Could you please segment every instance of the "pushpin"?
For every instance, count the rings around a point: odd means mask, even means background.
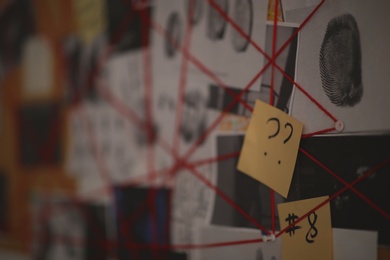
[[[338,120],[335,124],[335,128],[337,132],[342,132],[344,129],[344,124],[343,122],[339,120],[339,122]]]
[[[267,235],[263,235],[263,242],[272,241],[273,243],[276,239],[275,234],[271,233],[273,234]]]

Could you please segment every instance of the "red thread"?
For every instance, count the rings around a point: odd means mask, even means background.
[[[176,112],[174,133],[173,146],[174,151],[176,152],[180,151],[180,145],[179,141],[180,133],[180,126],[182,122],[185,90],[186,85],[187,81],[188,63],[188,59],[186,55],[183,55],[182,60],[180,73],[179,82],[177,101],[178,101],[177,108],[177,112]],[[184,41],[184,48],[189,50],[191,45],[192,25],[191,21],[193,16],[194,10],[193,6],[195,1],[191,0],[189,2],[189,9],[187,13],[189,13],[189,17],[186,21],[186,27]]]
[[[105,183],[109,184],[110,190],[110,194],[112,194],[111,181],[110,175],[108,171],[108,168],[97,144],[96,139],[95,133],[91,126],[91,124],[87,117],[80,111],[79,111],[82,124],[82,126],[87,134],[88,141],[92,151],[95,157],[95,161],[96,161],[101,179],[105,181]]]
[[[390,214],[386,212],[365,196],[360,192],[353,187],[354,186],[350,184],[336,174],[318,160],[307,152],[304,149],[300,148],[300,151],[306,155],[308,157],[314,162],[333,176],[339,181],[344,184],[347,188],[351,189],[354,193],[360,197],[365,201],[372,207],[385,217],[390,220]],[[357,180],[362,180],[362,177]]]
[[[337,130],[333,127],[331,128],[329,128],[314,132],[306,134],[302,134],[301,138],[308,138],[313,136],[322,134],[334,131],[335,130]]]
[[[273,84],[274,76],[274,66],[292,83],[316,105],[320,109],[335,122],[338,120],[335,117],[319,103],[299,85],[282,69],[275,63],[276,59],[280,54],[287,46],[295,38],[297,34],[303,27],[311,17],[312,17],[322,4],[324,0],[319,4],[298,28],[289,38],[275,54],[276,45],[277,15],[275,15],[274,20],[273,44],[272,49],[272,58],[268,55],[254,42],[250,38],[222,9],[211,0],[209,0],[209,3],[230,23],[236,31],[240,33],[242,37],[243,37],[254,47],[269,60],[269,63],[264,67],[268,67],[271,63],[272,65],[271,90],[270,95],[270,104],[273,105],[274,103],[274,88]],[[275,11],[279,3],[280,2],[276,1],[275,6]]]
[[[274,20],[273,27],[274,25],[273,32],[272,55],[272,61],[271,59],[272,64],[271,79],[270,97],[270,101],[269,101],[271,106],[274,106],[274,82],[275,66],[274,66],[276,59],[275,54],[277,38],[277,21],[278,15],[277,17],[278,11],[278,7],[279,1],[275,1]],[[270,188],[271,218],[271,224],[272,232],[275,233],[275,192],[271,189]]]
[[[211,79],[221,87],[231,96],[236,98],[238,94],[236,94],[229,89],[226,84],[219,79],[212,71],[212,70],[208,68],[188,51],[188,49],[184,48],[180,48],[179,44],[164,30],[162,26],[155,22],[152,22],[152,25],[155,30],[169,41],[176,49],[181,51],[184,56],[190,61],[200,70],[206,75],[210,77]],[[251,106],[241,99],[238,99],[238,103],[239,102],[248,110],[252,112],[254,110]]]
[[[234,158],[240,155],[240,151],[236,152],[227,154],[220,155],[216,157],[204,159],[192,162],[187,163],[191,165],[197,167],[204,165],[210,164],[215,162],[222,161],[227,159]]]
[[[276,53],[276,44],[277,16],[275,16],[274,27],[272,59],[267,56],[256,43],[251,40],[218,5],[211,0],[207,0],[213,8],[214,8],[242,35],[261,53],[266,56],[269,61],[259,73],[253,78],[239,95],[233,95],[234,99],[213,123],[209,127],[188,151],[181,157],[177,154],[178,140],[174,142],[173,149],[161,139],[157,144],[174,157],[176,161],[172,167],[159,171],[155,171],[153,165],[148,165],[148,172],[147,176],[149,182],[162,175],[171,175],[177,172],[183,167],[189,169],[198,179],[224,199],[234,208],[254,223],[260,229],[269,234],[265,229],[240,208],[200,173],[195,168],[195,167],[238,156],[239,152],[187,163],[187,161],[193,153],[221,121],[225,114],[238,102],[242,103],[248,110],[252,111],[251,107],[241,99],[242,95],[247,91],[268,67],[272,64],[272,82],[274,74],[274,67],[281,71],[293,84],[335,122],[338,121],[298,84],[293,80],[275,63],[275,59],[292,40],[296,35],[318,10],[325,0],[323,0],[305,20],[298,29]],[[292,226],[300,221],[312,212],[320,208],[338,195],[348,189],[353,191],[389,220],[390,215],[384,211],[358,191],[353,186],[357,183],[371,174],[374,170],[384,166],[390,162],[390,158],[378,165],[358,179],[351,183],[347,183],[335,174],[315,158],[302,149],[299,150],[343,183],[345,187],[328,199],[297,220]],[[146,130],[150,141],[153,132],[152,125],[153,121],[151,105],[152,92],[151,63],[150,53],[148,50],[144,52],[144,60],[145,106]],[[174,245],[146,244],[126,243],[125,247],[131,249],[135,248],[154,249],[193,249],[236,245],[262,242],[262,239],[236,241],[198,245]],[[181,76],[179,90],[179,98],[184,92],[185,78],[187,70],[187,61],[191,61],[204,73],[214,80],[230,94],[225,85],[206,67],[197,59],[189,53],[190,40],[188,40],[182,50],[183,54],[183,59]],[[121,114],[131,121],[140,128],[145,128],[144,122],[140,119],[129,109],[103,89],[101,92],[117,112]],[[88,136],[96,154],[96,161],[106,183],[110,183],[109,177],[101,155],[93,138],[93,134]],[[302,139],[315,135],[325,133],[336,130],[333,128],[329,128],[312,133],[302,135]],[[155,192],[150,191],[147,204],[152,211]],[[275,231],[274,202],[274,197],[271,195],[272,215],[272,230]],[[106,246],[116,248],[124,245],[113,242],[107,241]],[[168,37],[163,29],[157,26],[153,22],[153,26],[156,31],[163,32],[164,37]],[[271,92],[270,103],[274,104],[273,89],[273,81],[271,84]],[[148,154],[148,158],[154,160],[152,148],[150,146]],[[152,212],[153,222],[156,221],[156,212]],[[278,1],[276,1],[275,13],[277,15]],[[287,230],[287,228],[278,233],[277,237]],[[179,124],[180,119],[176,120],[176,129]],[[149,25],[150,20],[145,18],[147,21]],[[155,227],[153,232],[158,232]],[[182,112],[180,108],[178,114]],[[184,59],[186,65],[184,68]],[[186,33],[188,33],[188,27]]]
[[[390,156],[389,158],[383,161],[364,174],[359,178],[350,183],[331,196],[323,202],[318,205],[308,212],[299,218],[293,223],[285,228],[279,232],[276,236],[277,237],[281,236],[284,232],[300,222],[310,214],[315,211],[319,209],[330,201],[338,196],[342,193],[350,188],[355,185],[362,180],[366,178],[374,172],[384,166],[390,163]]]

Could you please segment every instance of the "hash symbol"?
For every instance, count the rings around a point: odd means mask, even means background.
[[[286,233],[289,233],[290,236],[295,235],[295,230],[300,229],[301,229],[301,226],[292,225],[299,217],[293,213],[291,215],[289,212],[287,219],[286,217],[285,221],[288,221],[288,225],[291,226],[291,227],[286,230]]]

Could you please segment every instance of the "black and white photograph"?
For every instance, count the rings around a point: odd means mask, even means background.
[[[388,187],[390,180],[390,166],[386,164],[376,170],[370,175],[356,184],[354,188],[378,206],[386,215],[382,214],[360,197],[353,190],[348,189],[330,201],[331,210],[332,226],[336,228],[342,228],[378,231],[378,244],[385,245],[390,245],[390,226],[388,218],[390,194]],[[361,136],[316,137],[301,140],[301,147],[347,183],[351,183],[382,162],[390,157],[390,135],[380,136]],[[328,195],[331,196],[346,186],[304,154],[299,151],[288,200],[299,200]]]
[[[221,112],[228,108],[231,103],[235,100],[235,96],[239,96],[242,90],[236,87],[226,87],[226,89],[218,85],[214,84],[209,84],[209,97],[208,108]],[[228,113],[237,115],[242,116],[250,117],[251,111],[247,109],[244,105],[239,102],[237,102],[229,108]],[[247,90],[240,98],[247,104],[252,107],[254,107],[256,99],[259,98],[259,92],[257,91]]]
[[[180,72],[180,66],[182,59],[182,54],[180,49],[183,45],[184,40],[187,34],[186,31],[187,27],[191,26],[191,40],[197,31],[203,27],[201,26],[194,26],[188,23],[186,1],[181,1],[167,0],[163,2],[157,0],[153,6],[153,18],[154,24],[163,30],[157,30],[153,29],[150,31],[153,41],[150,45],[151,53],[153,58],[152,67],[153,78],[155,79],[154,84],[156,89],[160,88],[163,82],[159,82],[168,75],[173,79],[179,78]],[[170,91],[175,91],[170,85]],[[167,87],[163,86],[165,90]]]
[[[85,228],[86,222],[80,206],[73,204],[69,199],[62,195],[46,197],[42,194],[38,193],[34,193],[32,204],[32,216],[34,230],[33,231],[34,241],[32,250],[33,254],[33,259],[46,260],[56,259],[73,260],[84,260],[87,249],[86,244]]]
[[[184,97],[183,105],[183,109],[182,124],[180,130],[180,134],[184,142],[189,143],[195,142],[199,139],[206,129],[207,125],[207,105],[208,101],[206,97],[199,91],[193,90],[187,92]]]
[[[72,200],[64,194],[59,194],[48,196],[42,193],[36,192],[33,197],[32,209],[34,225],[34,248],[33,246],[34,259],[45,260],[57,259],[72,260],[105,260],[109,259],[109,253],[106,247],[102,246],[108,241],[106,218],[107,213],[106,208],[103,204],[88,202],[76,202]]]
[[[325,1],[318,11],[300,32],[298,48],[296,82],[313,98],[319,102],[327,111],[344,124],[343,132],[348,133],[380,131],[389,130],[390,122],[387,118],[387,113],[390,109],[388,98],[390,91],[387,87],[388,62],[390,58],[390,54],[387,50],[390,39],[390,34],[386,32],[385,27],[389,22],[387,11],[390,7],[390,2],[383,0],[373,3],[362,0],[353,1],[349,0],[342,1],[337,0],[333,1]],[[334,127],[334,122],[322,111],[302,92],[295,88],[291,105],[290,114],[305,125],[303,133],[310,133]]]
[[[357,23],[353,15],[345,13],[331,19],[328,23],[320,51],[320,70],[322,86],[330,101],[337,106],[343,107],[348,106],[352,107],[359,103],[363,95],[361,63],[362,57],[361,58],[360,36]]]
[[[321,2],[321,0],[295,0],[293,1],[289,0],[279,0],[280,2],[280,6],[282,11],[284,22],[288,22],[300,24],[308,17]]]
[[[108,93],[108,96],[113,96],[115,100],[117,100],[128,107],[140,118],[145,118],[145,83],[144,79],[146,72],[143,67],[144,61],[144,57],[142,51],[133,51],[113,56],[105,63],[104,68],[105,75],[100,80],[98,88],[100,93]]]
[[[234,4],[233,16],[233,20],[244,33],[250,38],[252,34],[253,20],[253,9],[252,0],[236,0]],[[237,30],[232,30],[232,44],[235,51],[240,52],[244,52],[248,48],[249,42],[246,38],[241,35]]]
[[[275,108],[276,107],[288,114],[289,111],[290,100],[294,85],[278,70],[274,67],[274,90],[273,95]],[[296,35],[289,44],[279,55],[276,59],[276,64],[283,69],[283,70],[293,81],[295,77],[295,69],[298,39],[299,35]],[[297,24],[279,23],[277,26],[276,51],[297,31]],[[270,97],[272,77],[272,66],[269,66],[263,75],[260,90],[259,99],[267,103],[270,103]],[[273,43],[272,45],[273,38],[274,26],[270,24],[267,24],[266,35],[266,44],[265,51],[269,57],[272,57],[272,51]],[[267,59],[264,63],[268,63]]]
[[[105,103],[87,103],[80,106],[78,110],[73,110],[69,115],[69,130],[72,137],[69,141],[67,152],[66,166],[70,175],[77,178],[79,182],[78,189],[80,195],[86,195],[97,189],[102,189],[104,186],[104,179],[100,173],[101,169],[96,162],[98,154],[104,157],[104,161],[113,183],[122,183],[131,180],[133,177],[147,173],[147,157],[146,155],[149,145],[153,145],[153,139],[149,140],[146,133],[134,126],[132,122],[127,119]],[[154,132],[158,133],[157,126]],[[96,143],[97,147],[93,148]]]
[[[147,172],[147,166],[145,154],[149,146],[154,144],[157,133],[160,129],[156,122],[151,122],[152,133],[149,137],[146,129],[148,129],[145,110],[149,104],[145,104],[143,64],[143,54],[140,49],[139,51],[133,51],[111,56],[108,61],[104,64],[103,72],[97,83],[99,102],[84,102],[82,110],[90,118],[91,124],[101,151],[105,158],[109,169],[115,183],[123,181],[137,174],[139,175]],[[84,147],[89,148],[91,144],[86,138],[88,132],[84,131],[84,135],[76,140],[75,145],[79,141]],[[94,155],[85,161],[85,165],[96,164]],[[134,113],[134,117],[130,118],[123,114],[123,108],[131,113]],[[77,110],[74,114],[76,122],[81,120],[77,118]],[[139,124],[135,124],[136,120]]]
[[[172,225],[172,244],[195,244],[195,232],[199,226],[210,224],[215,197],[215,192],[202,182],[189,170],[182,170],[177,172],[175,180],[176,186],[173,194]],[[197,169],[207,181],[215,185],[216,181],[216,176],[209,164]],[[190,250],[182,250],[186,252],[190,252]]]
[[[267,230],[272,230],[271,196],[270,194],[271,190],[263,184],[243,173],[237,170],[238,156],[236,157],[223,160],[217,162],[217,180],[216,184],[218,188],[238,205],[242,209],[247,213],[259,224]],[[216,196],[211,224],[216,225],[246,228],[257,228],[256,226],[236,210],[221,197]],[[234,153],[240,151],[244,140],[244,135],[220,135],[216,137],[217,154],[220,156]],[[275,193],[275,204],[284,202],[284,198]],[[276,229],[279,229],[278,215],[275,211],[275,221]]]
[[[239,87],[240,89],[244,88],[256,77],[256,81],[250,89],[255,91],[262,78],[256,76],[262,70],[265,60],[264,56],[259,52],[258,47],[263,50],[265,49],[266,35],[266,21],[268,0],[261,0],[251,1],[241,0],[239,1],[227,1],[228,5],[227,10],[216,10],[214,6],[209,4],[208,8],[212,9],[220,16],[226,23],[225,33],[222,39],[210,41],[206,41],[201,45],[197,45],[208,51],[208,59],[201,60],[213,73],[227,85]],[[223,11],[241,29],[241,33],[219,13],[219,11]],[[221,7],[220,1],[213,1]],[[207,25],[209,32],[213,28]],[[248,41],[250,37],[252,44]],[[212,83],[216,83],[212,78]],[[219,17],[214,19],[218,21]],[[252,46],[253,42],[256,46]],[[243,33],[246,37],[240,34]]]
[[[243,89],[256,75],[263,67],[264,56],[243,37],[229,23],[209,2],[203,2],[205,19],[200,19],[199,23],[192,27],[188,36],[190,40],[189,54],[194,58],[189,63],[189,68],[187,72],[195,81],[197,76],[204,82],[215,84],[219,81],[215,81],[215,76],[227,85],[236,87]],[[214,1],[216,5],[220,6],[222,11],[233,19],[233,12],[236,13],[235,23],[238,23],[241,28],[251,39],[255,43],[263,49],[265,46],[265,40],[267,5],[267,0],[251,1],[222,1]],[[171,81],[178,85],[180,77],[182,56],[180,52],[175,53],[174,58],[169,58],[166,53],[166,35],[163,35],[156,30],[153,30],[153,73],[156,79],[156,85],[160,85],[161,79],[166,77],[167,73],[172,76]],[[155,21],[162,27],[166,26],[169,16],[177,12],[182,20],[183,40],[186,36],[186,15],[184,2],[175,3],[171,1],[163,5],[157,1],[155,8]],[[253,88],[259,85],[261,80],[258,76]],[[163,87],[166,92],[167,86],[157,86],[156,88]],[[164,28],[167,33],[171,30],[169,28]],[[210,34],[212,35],[214,40],[210,40]],[[168,87],[174,91],[172,86]],[[215,24],[211,27],[210,23]],[[176,35],[170,35],[174,38]]]
[[[107,46],[106,34],[101,34],[92,40],[90,44],[85,44],[82,39],[75,35],[68,36],[63,41],[63,54],[65,62],[64,72],[65,76],[66,100],[70,103],[76,103],[82,100],[87,100],[93,102],[101,102],[102,100],[98,93],[97,87],[99,79],[104,76],[100,67],[100,62],[104,51]]]

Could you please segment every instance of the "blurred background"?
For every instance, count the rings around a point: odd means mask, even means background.
[[[224,38],[233,53],[251,57],[248,41],[226,27],[226,21],[206,1],[122,0],[0,0],[0,259],[190,259],[187,251],[163,246],[172,243],[190,245],[194,243],[191,229],[194,222],[211,219],[214,198],[213,191],[194,185],[191,177],[175,177],[181,166],[177,155],[194,145],[201,150],[194,157],[200,165],[204,159],[214,157],[215,143],[198,139],[214,117],[205,110],[222,111],[231,99],[218,92],[219,82],[213,84],[199,76],[204,70],[189,66],[188,91],[177,97],[181,87],[170,88],[173,84],[177,85],[185,65],[181,65],[180,44],[186,44],[189,25],[202,29],[200,35],[210,43],[217,43]],[[284,22],[280,2],[275,13],[275,0],[264,1],[264,10],[252,12],[252,1],[215,1],[223,11],[228,12],[250,37],[260,41],[268,53],[272,52],[272,45],[265,41],[265,33],[272,34],[274,21]],[[250,114],[242,105],[235,105],[232,113],[220,124],[219,131],[245,132]],[[269,102],[271,79],[268,75],[242,98],[252,106],[257,97]],[[297,39],[281,55],[284,68],[293,78],[297,43]],[[288,112],[288,102],[292,89],[291,83],[287,88],[287,97],[273,93],[278,109]],[[212,50],[207,50],[195,36],[193,52],[206,61]],[[199,170],[209,182],[216,183],[215,168],[203,166]],[[287,39],[297,28],[296,24],[290,27],[280,26],[280,39]],[[212,72],[229,82],[231,75],[226,76],[217,63],[210,59],[209,66],[216,69]],[[272,206],[267,204],[261,211],[254,213],[271,225],[269,210]],[[242,135],[236,140],[232,138],[218,138],[228,147],[241,146]],[[245,81],[237,83],[236,77],[228,91],[238,94],[248,80],[244,74]],[[268,188],[251,183],[254,193],[270,194]],[[175,196],[187,199],[192,203],[175,207],[180,201]],[[182,122],[174,120],[176,111],[182,111]],[[240,219],[240,227],[251,227],[247,220]],[[223,154],[226,149],[219,143],[219,153]],[[197,91],[198,84],[204,84],[204,91]],[[275,84],[284,84],[281,75]],[[171,218],[179,224],[173,228]],[[174,184],[183,188],[173,191]],[[221,53],[221,63],[226,55]]]

